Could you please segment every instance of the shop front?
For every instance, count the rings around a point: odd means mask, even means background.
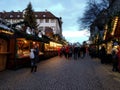
[[[44,55],[45,59],[48,58],[53,57],[58,55],[58,49],[62,47],[62,44],[59,43],[54,41],[50,41],[49,43],[44,43]]]
[[[107,63],[112,63],[112,57],[111,53],[113,49],[113,48],[117,48],[120,41],[119,37],[120,39],[120,29],[119,31],[120,27],[120,20],[118,16],[115,16],[115,18],[114,16],[112,20],[110,20],[110,24],[111,25],[107,26],[106,31],[107,31],[105,35],[105,40],[106,44],[105,42],[107,53],[107,59],[106,57]]]
[[[17,44],[16,42],[17,52],[16,54],[17,64],[23,65],[27,64],[25,65],[29,65],[30,63],[29,55],[30,51],[30,50],[32,47],[33,46],[37,45],[39,49],[39,56],[42,56],[43,54],[43,52],[41,52],[40,47],[41,42],[37,41],[28,40],[24,38],[17,38]]]
[[[30,60],[29,56],[30,50],[32,47],[32,46],[37,45],[40,51],[39,50],[39,55],[40,57],[43,56],[44,53],[43,53],[41,49],[43,41],[41,41],[43,40],[35,36],[24,33],[19,31],[15,31],[14,36],[13,34],[13,38],[10,39],[10,43],[9,45],[11,54],[10,52],[10,54],[8,58],[9,58],[7,64],[7,68],[12,69],[16,69],[27,66],[30,66]]]

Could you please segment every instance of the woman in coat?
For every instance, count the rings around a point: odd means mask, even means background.
[[[107,55],[105,47],[103,45],[100,51],[101,63],[102,64],[104,64],[106,59],[106,53]]]

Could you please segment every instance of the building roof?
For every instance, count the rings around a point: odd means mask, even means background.
[[[17,11],[19,12],[10,11],[12,12],[7,12],[3,11],[5,12],[0,12],[0,18],[7,19],[23,19],[23,12]],[[49,11],[45,11],[43,12],[34,12],[36,18],[39,19],[45,19],[43,18],[48,19],[57,19],[57,17],[50,12]]]
[[[7,19],[22,19],[23,17],[23,13],[21,12],[16,12],[10,11],[12,12],[7,12],[3,11],[5,12],[0,12],[0,18]]]
[[[0,29],[11,31],[13,30],[7,26],[7,22],[4,20],[0,18]]]
[[[57,17],[50,12],[48,11],[44,11],[46,12],[35,12],[36,18],[45,19],[43,18],[47,19],[45,18],[52,19],[56,19]]]

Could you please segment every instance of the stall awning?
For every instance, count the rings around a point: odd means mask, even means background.
[[[27,40],[31,40],[35,41],[44,42],[43,39],[38,37],[39,36],[28,34],[27,33],[17,30],[15,30],[15,32],[14,36],[17,38],[26,38]]]
[[[1,24],[0,25],[0,38],[9,39],[10,39],[11,35],[12,37],[14,33],[12,30],[13,29],[11,29],[5,25]]]

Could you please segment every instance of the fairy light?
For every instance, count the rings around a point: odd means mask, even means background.
[[[116,15],[115,20],[112,30],[113,28],[111,35],[114,35],[115,30],[117,25],[118,19],[118,15],[117,17]]]
[[[104,40],[105,40],[108,27],[106,24],[105,29],[103,39]]]

